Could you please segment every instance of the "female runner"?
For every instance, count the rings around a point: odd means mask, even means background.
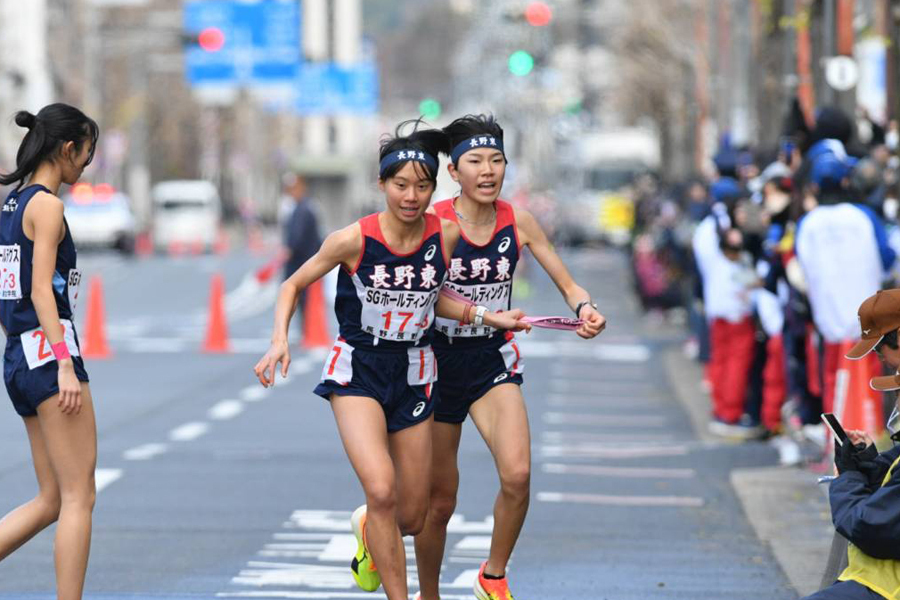
[[[54,104],[44,107],[36,116],[22,110],[15,115],[16,124],[29,130],[18,149],[16,170],[0,177],[0,185],[18,184],[0,209],[0,321],[7,337],[4,358],[4,379],[8,394],[26,427],[39,488],[37,496],[0,519],[0,561],[58,519],[54,549],[58,600],[80,600],[89,556],[95,494],[96,428],[91,394],[72,319],[81,276],[76,266],[76,250],[64,217],[64,205],[57,195],[61,183],[74,184],[92,159],[98,136],[98,125],[73,106]]]
[[[520,389],[523,366],[519,348],[511,332],[500,332],[489,325],[465,325],[439,317],[433,346],[442,378],[437,383],[440,398],[434,415],[432,484],[430,508],[423,531],[415,537],[421,600],[439,600],[438,582],[444,551],[447,525],[455,509],[459,480],[457,458],[463,422],[470,415],[494,457],[501,487],[494,504],[494,526],[489,559],[481,567],[474,589],[479,600],[512,600],[505,576],[508,561],[526,516],[530,491],[530,438],[526,409]],[[495,312],[509,308],[513,276],[522,246],[526,246],[551,277],[575,315],[585,321],[576,332],[583,338],[594,338],[605,326],[605,318],[597,311],[587,292],[576,284],[550,244],[533,215],[499,199],[507,162],[503,149],[503,130],[491,116],[470,115],[457,119],[444,128],[452,147],[449,174],[462,187],[458,197],[436,203],[432,210],[439,216],[459,224],[462,237],[452,256],[446,286]]]
[[[503,329],[528,329],[528,325],[518,321],[522,311],[487,312],[439,295],[460,228],[426,212],[435,188],[439,153],[448,151],[446,137],[440,130],[414,130],[409,136],[401,136],[403,123],[392,138],[381,143],[379,187],[385,194],[386,208],[328,236],[319,251],[283,283],[278,299],[272,345],[254,369],[264,387],[273,384],[277,363],[286,376],[290,359],[287,340],[288,326],[299,292],[340,264],[335,309],[341,331],[324,366],[321,381],[314,392],[330,401],[344,448],[363,488],[367,503],[355,511],[351,520],[360,548],[350,564],[355,580],[362,589],[373,592],[382,583],[389,600],[407,600],[406,558],[401,536],[418,534],[424,524],[430,490],[432,415],[437,397],[437,367],[429,342],[435,313],[456,321],[477,322]]]

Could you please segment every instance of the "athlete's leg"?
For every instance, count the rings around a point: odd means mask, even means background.
[[[357,396],[341,396],[332,394],[331,404],[345,450],[364,490],[367,505],[366,528],[366,543],[378,568],[384,590],[390,600],[408,600],[405,553],[397,521],[397,501],[394,466],[391,459],[384,412],[380,404],[372,398]]]
[[[424,529],[415,538],[416,559],[422,600],[439,600],[439,577],[445,549],[447,525],[455,510],[459,479],[457,464],[457,457],[462,429],[462,423],[449,423],[435,422],[432,435],[433,439],[432,476],[429,508]]]
[[[503,576],[509,559],[523,525],[529,504],[530,492],[530,435],[526,407],[518,384],[501,384],[493,388],[470,407],[470,415],[493,455],[500,479],[501,488],[494,506],[494,526],[489,559],[485,571],[488,575]]]
[[[389,434],[389,448],[395,470],[397,496],[399,500],[397,508],[397,522],[402,535],[416,535],[422,530],[428,510],[431,479],[432,453],[432,434],[433,416],[420,423]]]
[[[96,428],[91,393],[88,383],[81,383],[82,408],[78,414],[63,414],[57,405],[58,396],[54,396],[38,405],[38,417],[52,468],[58,482],[61,502],[55,541],[55,556],[58,600],[81,600],[90,548],[93,510],[96,493],[94,475],[97,451],[96,444]]]
[[[15,509],[0,520],[0,560],[2,560],[46,527],[57,520],[60,508],[60,497],[59,488],[48,457],[45,443],[37,415],[23,418],[29,439],[34,467],[39,489],[36,497]]]

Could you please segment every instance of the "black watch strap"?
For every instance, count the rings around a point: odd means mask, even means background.
[[[582,308],[586,305],[590,305],[595,309],[597,309],[597,305],[590,300],[586,300],[581,302],[577,304],[575,310],[575,314],[576,318],[580,318],[580,312]]]

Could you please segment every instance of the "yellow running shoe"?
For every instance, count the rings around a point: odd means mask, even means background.
[[[478,600],[515,600],[508,587],[507,580],[505,576],[501,579],[488,579],[484,577],[484,572],[487,562],[482,564],[474,585],[474,592]]]
[[[366,505],[362,505],[354,511],[351,517],[351,525],[358,543],[358,550],[351,562],[351,569],[357,585],[364,591],[373,592],[381,586],[381,579],[374,562],[367,549],[365,532],[366,522]]]

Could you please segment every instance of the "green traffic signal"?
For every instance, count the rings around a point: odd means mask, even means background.
[[[433,120],[439,118],[442,113],[442,106],[438,100],[431,98],[426,98],[419,103],[419,112],[422,117],[426,119]]]
[[[534,64],[534,59],[527,51],[519,50],[510,55],[508,63],[509,70],[513,75],[520,76],[526,76],[533,70]]]

